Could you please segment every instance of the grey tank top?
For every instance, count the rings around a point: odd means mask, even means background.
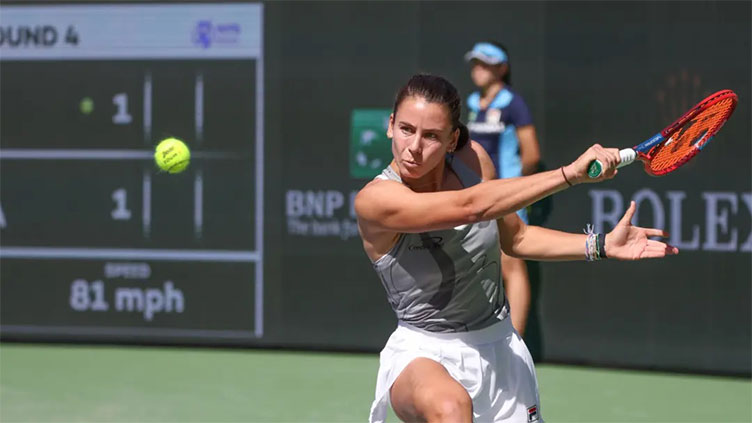
[[[387,293],[388,300],[399,320],[415,327],[433,332],[456,332],[482,329],[508,316],[508,306],[501,283],[500,247],[496,222],[492,220],[447,229],[420,233],[402,233],[396,243],[388,252],[372,263]],[[480,177],[460,160],[453,160],[452,156],[447,156],[447,172],[450,168],[456,173],[465,188],[481,182]],[[402,182],[400,176],[389,166],[375,178]]]

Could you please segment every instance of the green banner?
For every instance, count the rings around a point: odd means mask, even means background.
[[[390,162],[392,157],[391,148],[391,141],[386,135],[391,109],[354,109],[351,115],[350,158],[349,162],[350,176],[354,178],[372,178],[379,174]]]

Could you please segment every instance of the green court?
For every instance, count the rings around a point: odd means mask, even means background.
[[[55,422],[173,421],[210,422],[220,421],[255,422],[360,422],[367,420],[378,363],[377,354],[355,354],[244,350],[37,345],[3,343],[0,348],[0,421]],[[539,365],[538,370],[544,419],[550,422],[752,422],[752,382],[747,379],[599,369],[558,365]]]

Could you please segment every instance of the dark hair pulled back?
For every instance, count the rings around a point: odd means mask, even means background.
[[[460,128],[460,132],[456,148],[458,150],[468,143],[469,139],[469,132],[467,127],[460,121],[461,111],[461,100],[456,88],[447,80],[443,77],[427,74],[417,74],[412,76],[405,86],[402,87],[397,93],[393,109],[393,114],[396,114],[398,108],[405,99],[409,97],[417,97],[424,98],[427,102],[445,105],[449,111],[453,130]]]

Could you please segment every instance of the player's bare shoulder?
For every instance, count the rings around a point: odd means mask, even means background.
[[[395,181],[379,178],[374,178],[363,187],[358,193],[355,198],[354,207],[356,214],[360,220],[371,221],[369,220],[377,219],[384,204],[384,198],[389,198],[397,190],[404,189],[403,185]]]
[[[455,157],[463,161],[463,163],[469,167],[474,171],[481,176],[483,180],[490,180],[496,178],[496,174],[495,167],[490,157],[483,147],[478,143],[471,140],[462,148],[455,152]]]
[[[395,181],[381,178],[376,178],[364,186],[355,197],[354,207],[357,218],[358,229],[366,252],[371,260],[375,261],[389,250],[396,241],[398,234],[392,231],[385,230],[380,223],[381,219],[391,213],[390,202],[385,200],[393,197],[402,189],[406,189],[403,185]]]
[[[389,180],[377,177],[368,182],[363,188],[361,188],[355,198],[356,202],[356,206],[358,200],[363,201],[369,201],[372,197],[377,196],[386,184],[388,186],[391,181]]]
[[[375,195],[375,191],[378,191],[378,185],[384,182],[384,180],[380,178],[374,178],[359,190],[354,199],[354,209],[357,215],[360,216],[362,211],[370,206],[369,202],[373,201]]]

